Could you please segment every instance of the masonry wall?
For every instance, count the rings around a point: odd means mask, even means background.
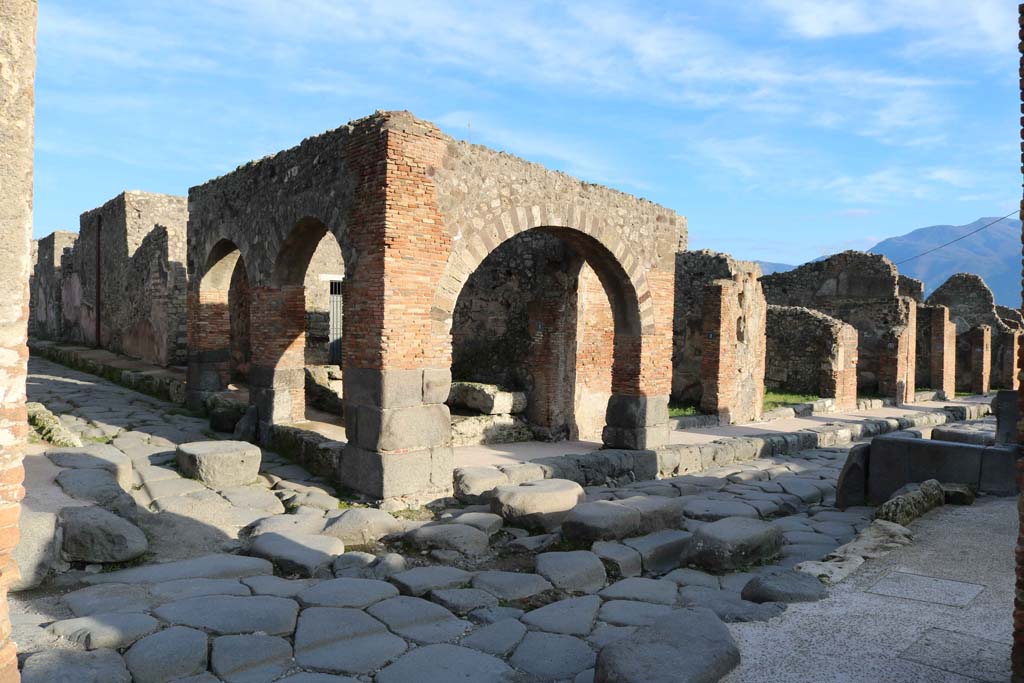
[[[855,409],[857,404],[857,382],[858,336],[855,327],[812,309],[769,305],[767,311],[766,340],[767,344],[765,384],[767,390],[833,398],[837,409]]]
[[[30,308],[29,331],[30,336],[43,339],[58,340],[62,338],[63,322],[61,291],[61,261],[66,250],[73,249],[78,234],[59,231],[50,234],[36,242],[36,250],[30,282]]]
[[[187,276],[185,267],[187,210],[184,197],[128,191],[119,195],[102,206],[82,214],[79,235],[73,249],[64,255],[61,262],[62,337],[66,340],[94,345],[163,366],[184,363],[187,357],[185,328]]]
[[[1018,354],[1021,334],[1024,330],[1019,314],[1006,313],[1004,318],[995,304],[994,295],[980,276],[968,273],[959,273],[952,276],[929,296],[928,304],[944,305],[949,308],[951,321],[955,324],[958,337],[962,336],[974,328],[984,325],[990,326],[991,348],[991,386],[995,389],[1016,389],[1019,385]],[[961,384],[969,383],[965,380]]]
[[[702,411],[717,415],[724,424],[757,420],[762,413],[764,388],[766,305],[759,282],[760,270],[754,263],[738,261],[725,254],[704,250],[676,254],[673,354],[672,398],[679,403],[699,406]]]
[[[897,399],[901,402],[913,402],[916,379],[916,303],[912,297],[900,295],[900,277],[891,261],[881,255],[847,251],[816,262],[809,263],[791,271],[764,276],[761,281],[769,304],[812,308],[854,326],[858,333],[858,393],[865,395],[880,395]],[[903,284],[905,291],[912,291],[908,278]]]
[[[940,393],[949,400],[955,397],[956,383],[956,367],[957,345],[956,328],[949,318],[949,310],[944,306],[922,304],[918,303],[917,308],[916,384],[918,390],[929,389]]]
[[[330,280],[344,280],[344,259],[337,241],[333,235],[327,233],[320,241],[310,260],[305,277],[306,347],[306,365],[323,365],[329,363],[330,301]]]
[[[25,387],[28,355],[27,336],[32,219],[34,102],[34,86],[37,3],[29,0],[10,0],[0,4],[0,189],[0,281],[5,283],[0,296],[0,608],[0,683],[15,683],[19,680],[15,643],[10,639],[11,629],[6,597],[8,587],[18,576],[18,568],[11,558],[11,552],[19,540],[20,501],[24,495],[22,457],[28,430],[25,409]]]
[[[597,275],[592,268],[584,264],[579,274],[577,290],[577,321],[574,408],[574,418],[575,426],[570,437],[587,441],[600,441],[605,423],[606,410],[612,395],[612,375],[614,336],[614,319],[608,297]]]

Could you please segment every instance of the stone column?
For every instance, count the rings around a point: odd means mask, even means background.
[[[3,607],[0,613],[0,683],[16,683],[19,679],[15,645],[10,639],[10,624],[6,602],[7,588],[18,576],[18,570],[10,555],[19,538],[20,501],[24,495],[22,457],[28,429],[24,404],[28,355],[27,334],[32,219],[35,51],[37,4],[34,0],[5,0],[0,6],[0,189],[0,281],[6,282],[0,302],[0,597]]]

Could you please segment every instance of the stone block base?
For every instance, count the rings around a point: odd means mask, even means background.
[[[606,448],[610,448],[630,450],[652,450],[664,446],[669,443],[669,427],[667,422],[660,425],[635,428],[606,426],[602,433],[602,440]]]
[[[421,497],[427,493],[437,498],[451,496],[453,492],[453,451],[451,447],[438,447],[402,453],[389,453],[366,450],[348,443],[343,451],[337,474],[337,480],[341,485],[375,498],[386,499],[405,497]]]

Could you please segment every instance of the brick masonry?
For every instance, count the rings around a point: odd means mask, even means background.
[[[858,331],[858,392],[862,395],[878,394],[905,403],[913,402],[916,379],[916,302],[914,297],[901,294],[901,282],[895,266],[884,256],[853,251],[847,251],[819,261],[809,263],[787,272],[772,274],[761,279],[768,303],[775,305],[808,307],[839,319],[853,326]],[[902,290],[916,296],[916,285],[908,277],[902,281]]]
[[[956,364],[957,344],[956,325],[950,321],[948,307],[918,303],[917,309],[916,383],[918,391],[927,388],[940,393],[947,399],[951,399],[955,396],[956,386]]]
[[[37,3],[32,0],[11,0],[0,4],[0,188],[0,280],[6,283],[0,303],[0,607],[0,683],[16,683],[19,679],[15,644],[10,639],[11,629],[6,597],[8,587],[18,576],[18,570],[11,558],[11,552],[19,540],[20,502],[24,495],[22,457],[28,430],[25,408],[25,388],[28,356],[27,339],[32,222],[34,103],[34,88]]]
[[[1024,331],[1024,327],[1019,314],[1013,315],[1010,310],[995,304],[994,295],[980,276],[968,273],[958,273],[950,277],[928,297],[927,302],[948,307],[951,321],[955,324],[958,337],[981,325],[987,325],[990,329],[990,346],[991,386],[995,389],[1015,389],[1019,387],[1018,372],[1018,355],[1021,335]],[[962,380],[961,385],[969,383]]]
[[[835,399],[836,410],[856,409],[857,405],[857,380],[858,334],[853,326],[819,312],[806,308],[770,305],[767,309],[765,389],[773,391],[810,395]]]

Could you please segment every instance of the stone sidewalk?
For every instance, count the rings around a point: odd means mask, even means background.
[[[742,653],[742,664],[723,681],[727,683],[841,683],[895,681],[902,683],[1005,683],[1010,678],[1009,657],[1012,640],[1012,609],[1014,590],[1014,546],[1017,533],[1016,498],[982,498],[972,507],[941,507],[910,525],[916,542],[870,562],[832,590],[830,596],[819,603],[790,606],[786,613],[768,623],[730,625]]]

